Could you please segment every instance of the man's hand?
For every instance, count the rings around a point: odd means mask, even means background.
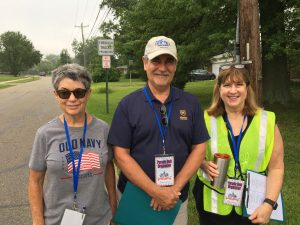
[[[159,187],[158,190],[155,195],[152,199],[150,205],[154,210],[159,210],[157,211],[164,210],[168,210],[174,207],[179,199],[179,197],[181,194],[181,193],[177,191],[171,186],[172,187]]]

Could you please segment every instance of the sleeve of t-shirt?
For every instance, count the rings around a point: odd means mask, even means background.
[[[46,162],[45,158],[46,154],[46,143],[44,135],[42,135],[41,129],[38,129],[38,131],[36,133],[34,141],[30,158],[29,163],[29,168],[34,170],[41,171],[45,171],[47,166],[46,167]]]
[[[198,144],[203,143],[210,139],[210,137],[207,130],[204,119],[204,114],[199,103],[196,104],[193,125],[193,135],[192,144]]]
[[[117,146],[125,148],[130,148],[131,144],[132,132],[128,115],[127,105],[126,101],[122,100],[119,104],[115,111],[114,115],[110,129],[108,139],[108,143],[112,145],[113,146]]]

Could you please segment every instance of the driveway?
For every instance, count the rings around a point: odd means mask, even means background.
[[[41,79],[26,83],[21,83],[15,86],[4,89],[0,89],[0,176],[0,225],[28,225],[32,224],[27,194],[28,172],[28,161],[32,145],[36,130],[43,124],[55,117],[60,111],[52,94],[51,77],[42,77]]]

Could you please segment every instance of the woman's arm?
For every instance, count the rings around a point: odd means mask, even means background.
[[[32,224],[35,225],[44,225],[43,198],[43,184],[45,175],[45,171],[38,171],[30,169],[29,178],[28,192],[29,198],[29,202],[31,207],[32,219]]]
[[[117,208],[117,204],[116,189],[115,172],[113,161],[108,161],[107,164],[106,168],[105,183],[108,192],[109,202],[112,212],[113,217],[115,213]]]
[[[278,198],[280,191],[282,187],[284,174],[284,149],[283,142],[281,134],[277,125],[275,126],[274,141],[274,145],[273,150],[268,168],[267,185],[266,193],[266,197],[276,202]],[[257,208],[254,212],[249,218],[254,223],[268,223],[273,209],[271,205],[267,203],[263,203],[260,207]]]

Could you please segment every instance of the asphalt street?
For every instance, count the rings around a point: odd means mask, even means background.
[[[28,161],[30,154],[32,145],[36,130],[42,125],[58,115],[60,111],[52,93],[51,77],[40,77],[42,79],[26,83],[21,83],[9,88],[0,89],[0,179],[0,225],[32,225],[27,193],[28,189]]]

